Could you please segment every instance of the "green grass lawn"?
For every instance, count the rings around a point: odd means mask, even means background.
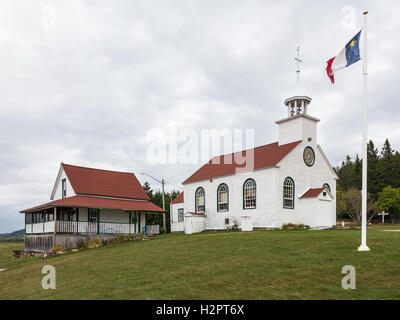
[[[382,232],[379,227],[372,227],[368,234],[368,243],[373,251],[360,253],[356,251],[360,243],[360,230],[290,231],[255,231],[250,233],[232,232],[201,233],[196,235],[170,234],[154,240],[119,243],[96,249],[89,249],[45,259],[39,258],[9,259],[0,264],[6,271],[0,272],[0,299],[400,299],[400,232]],[[54,265],[57,273],[57,290],[43,290],[41,286],[41,267],[46,264]],[[344,265],[353,265],[357,272],[357,290],[344,290],[341,286],[342,275],[341,270]],[[4,244],[0,244],[0,254],[4,256]],[[397,229],[388,224],[386,229]]]
[[[24,247],[24,243],[22,242],[0,242],[0,269],[3,268],[2,265],[3,262],[7,262],[6,261],[11,259],[13,251],[11,250],[16,249],[23,249]]]

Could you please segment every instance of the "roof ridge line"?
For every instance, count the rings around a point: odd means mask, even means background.
[[[120,171],[105,169],[101,169],[97,168],[87,167],[76,165],[68,164],[61,162],[61,165],[63,165],[80,168],[85,169],[95,170],[99,171],[103,171],[117,173],[127,174],[131,174],[136,175],[132,172]]]
[[[217,156],[212,157],[209,161],[209,162],[215,158],[220,157],[226,156],[229,155],[233,155],[237,153],[251,151],[249,150],[254,150],[259,148],[268,146],[276,144],[280,147],[291,144],[300,142],[303,140],[297,140],[299,141],[295,141],[280,145],[279,146],[279,141],[274,142],[262,145],[252,148],[238,151],[230,153],[224,154]]]

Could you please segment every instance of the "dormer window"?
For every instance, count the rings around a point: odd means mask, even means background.
[[[66,178],[62,179],[62,198],[66,198],[67,194],[66,185],[66,179],[64,179]]]

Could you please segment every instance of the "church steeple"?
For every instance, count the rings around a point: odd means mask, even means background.
[[[297,55],[294,59],[296,63],[296,78],[297,78],[295,90],[295,95],[285,100],[284,104],[287,106],[288,112],[288,117],[293,117],[302,114],[307,114],[307,107],[311,102],[312,99],[309,97],[304,95],[304,90],[301,85],[300,76],[301,72],[300,65],[303,62],[300,58],[300,47],[298,46],[296,50],[297,51]]]
[[[319,119],[313,117],[308,114],[310,104],[312,99],[304,94],[304,89],[302,89],[300,79],[300,64],[302,61],[300,58],[300,48],[297,46],[297,57],[295,59],[297,66],[296,72],[297,82],[295,93],[295,95],[285,100],[284,104],[287,108],[287,118],[275,122],[279,125],[279,145],[281,145],[301,140],[309,144],[316,144],[317,133],[316,129],[316,125]]]

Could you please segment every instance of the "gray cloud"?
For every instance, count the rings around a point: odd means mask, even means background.
[[[200,165],[151,165],[146,161],[147,131],[153,128],[251,128],[255,130],[255,145],[277,141],[277,128],[274,121],[286,116],[282,101],[293,94],[295,86],[295,48],[300,44],[303,61],[302,80],[304,92],[313,98],[309,113],[321,119],[318,139],[332,163],[337,164],[348,154],[361,153],[361,105],[362,83],[360,62],[337,75],[335,86],[331,85],[325,73],[326,60],[338,53],[355,31],[342,28],[343,6],[350,4],[356,8],[357,26],[362,27],[362,9],[369,8],[369,135],[380,146],[387,136],[396,148],[400,149],[399,113],[395,95],[399,87],[397,59],[400,49],[396,34],[399,26],[397,1],[336,1],[332,3],[310,1],[175,1],[76,1],[61,2],[52,1],[3,1],[0,6],[0,58],[1,64],[0,93],[0,233],[23,227],[23,218],[17,211],[48,200],[60,162],[137,172],[145,171],[170,181],[169,190],[176,187]],[[138,174],[141,181],[146,179]]]

